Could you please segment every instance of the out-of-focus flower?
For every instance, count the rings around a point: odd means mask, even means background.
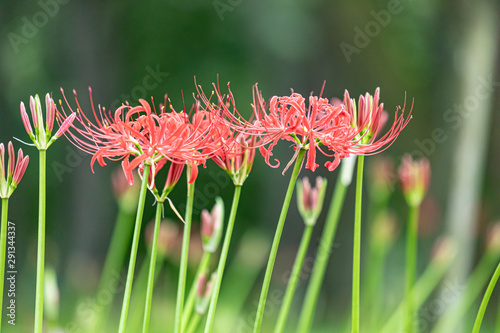
[[[132,213],[136,211],[138,203],[138,199],[140,190],[140,186],[135,182],[131,187],[121,169],[115,169],[111,175],[111,179],[113,190],[114,195],[118,203],[122,209],[130,213]]]
[[[371,236],[373,243],[382,246],[386,247],[391,244],[397,239],[398,233],[398,229],[397,218],[393,211],[384,211],[377,214],[375,218],[371,227]]]
[[[327,182],[326,178],[317,177],[315,187],[311,187],[308,177],[304,177],[302,180],[297,183],[297,198],[298,208],[301,215],[306,225],[311,226],[315,224],[321,212],[323,205],[324,197],[326,192]]]
[[[30,107],[33,122],[34,132],[31,126],[30,121],[23,101],[20,105],[20,109],[21,117],[27,133],[35,145],[40,150],[46,150],[58,138],[63,135],[73,122],[76,116],[75,112],[69,115],[61,122],[60,127],[53,137],[52,132],[55,119],[56,109],[55,103],[49,94],[46,94],[45,100],[46,106],[46,126],[44,126],[43,121],[42,108],[39,96],[30,96]]]
[[[8,160],[7,169],[5,169],[5,148],[3,144],[4,143],[0,143],[0,198],[9,198],[17,187],[23,176],[27,168],[29,161],[29,156],[24,156],[21,149],[18,150],[17,162],[16,163],[15,151],[12,142],[9,142],[8,147]]]
[[[207,274],[205,273],[200,274],[197,279],[197,291],[195,301],[195,308],[196,312],[203,315],[206,311],[208,307],[213,290],[214,282],[215,284],[217,274],[215,272],[211,274],[210,280],[207,280]]]
[[[399,169],[399,175],[402,185],[402,189],[408,205],[415,207],[420,205],[427,192],[429,186],[431,170],[429,160],[425,158],[415,161],[414,161],[411,155],[407,155],[403,156],[402,163]]]
[[[201,230],[202,242],[204,251],[214,253],[217,249],[219,245],[221,239],[223,227],[224,215],[224,205],[223,200],[219,197],[216,198],[216,203],[212,209],[211,213],[208,212],[208,210],[204,209],[201,214]]]
[[[431,257],[432,261],[437,264],[445,265],[451,262],[456,253],[456,247],[454,243],[451,238],[445,237],[441,237],[436,240],[433,246]]]
[[[381,157],[377,157],[370,160],[369,177],[369,181],[370,199],[378,203],[386,202],[389,198],[394,189],[394,184],[398,179],[394,164],[392,160],[388,158]]]
[[[498,223],[493,224],[488,230],[486,238],[486,241],[487,251],[494,253],[500,253],[500,223],[496,222]]]
[[[172,251],[175,246],[180,234],[178,224],[173,222],[169,220],[165,220],[160,223],[160,227],[158,237],[158,253],[161,253],[166,258]],[[145,237],[146,243],[149,248],[153,247],[152,246],[154,234],[154,221],[152,221],[146,226]]]

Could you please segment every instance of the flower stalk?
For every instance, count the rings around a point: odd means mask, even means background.
[[[204,332],[209,333],[212,331],[219,294],[222,282],[222,278],[224,273],[225,267],[226,262],[233,230],[237,211],[242,187],[241,185],[235,185],[233,199],[227,228],[217,270],[215,282],[213,287],[213,291],[210,303],[207,320]]]
[[[253,332],[258,333],[260,332],[262,325],[265,307],[273,270],[279,245],[284,225],[298,175],[300,171],[305,152],[306,150],[302,147],[297,147],[298,151],[294,167],[287,190],[285,198],[280,215],[272,245],[271,250],[261,291]]]
[[[499,263],[490,281],[486,291],[484,295],[477,315],[473,329],[473,333],[479,333],[479,332],[482,322],[487,306],[492,294],[496,284],[500,276],[500,263]]]
[[[362,199],[363,170],[364,164],[364,156],[358,156],[358,164],[356,186],[356,199],[355,210],[354,233],[353,262],[352,294],[352,333],[359,333],[360,323],[360,274],[361,252],[361,227]]]
[[[163,207],[163,201],[158,201],[157,203],[154,226],[153,239],[152,243],[148,279],[146,297],[144,312],[143,328],[142,332],[147,333],[149,330],[149,324],[151,308],[153,292],[153,287],[155,279],[155,267],[157,259],[158,243],[159,233]]]
[[[188,257],[191,228],[192,215],[194,199],[195,181],[188,183],[187,200],[183,233],[183,237],[181,255],[181,259],[179,273],[178,288],[177,292],[175,316],[174,327],[174,333],[182,333],[182,318],[184,303]],[[191,166],[188,166],[188,177],[191,177]]]
[[[132,288],[137,252],[144,209],[145,200],[147,192],[148,179],[151,166],[150,164],[146,164],[144,168],[143,178],[142,180],[139,198],[139,202],[136,217],[132,242],[127,276],[124,296],[122,306],[119,329],[118,332],[123,333],[125,332]]]
[[[46,208],[46,150],[39,150],[39,205],[38,228],[37,255],[36,291],[35,308],[35,316],[34,333],[41,333],[43,329],[43,306],[44,302],[43,298],[44,292],[44,276],[45,254],[45,230]]]

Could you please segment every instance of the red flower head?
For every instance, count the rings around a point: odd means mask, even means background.
[[[201,152],[208,144],[207,134],[199,129],[204,114],[195,114],[191,122],[186,112],[176,112],[171,106],[171,112],[166,112],[163,105],[159,113],[152,109],[148,102],[141,99],[139,106],[132,107],[128,104],[120,107],[115,111],[114,116],[99,107],[99,113],[94,107],[90,90],[89,88],[92,108],[95,121],[90,121],[84,113],[80,112],[81,108],[78,102],[76,92],[74,93],[77,106],[79,127],[73,125],[68,137],[73,144],[82,150],[93,155],[91,162],[92,168],[96,161],[102,166],[106,165],[104,159],[115,160],[122,160],[122,166],[129,183],[133,183],[132,171],[144,163],[151,165],[153,179],[159,169],[168,161],[175,163],[189,163],[195,171],[191,173],[191,182],[195,180],[197,173],[197,165],[205,164],[205,158]],[[61,104],[62,118],[67,116]],[[67,106],[71,108],[65,97]]]
[[[343,107],[330,104],[327,99],[315,96],[309,96],[309,107],[305,106],[305,98],[296,93],[281,97],[273,96],[267,105],[255,84],[253,88],[253,121],[246,121],[237,110],[234,104],[234,99],[228,85],[229,92],[227,97],[222,95],[219,88],[214,85],[218,101],[217,109],[230,120],[230,127],[249,136],[257,136],[255,147],[259,148],[261,153],[265,158],[267,164],[273,167],[279,167],[279,161],[275,159],[277,163],[273,165],[269,162],[274,146],[281,140],[294,141],[297,155],[299,149],[308,149],[306,167],[314,171],[318,165],[315,163],[317,147],[325,156],[334,157],[334,161],[325,163],[326,167],[330,170],[335,169],[342,157],[348,156],[352,138],[358,133],[350,125],[350,117]],[[318,146],[326,145],[330,153],[323,152]],[[205,97],[204,102],[210,106],[209,100]],[[286,167],[285,171],[295,159],[295,156]],[[229,109],[232,104],[233,110]]]

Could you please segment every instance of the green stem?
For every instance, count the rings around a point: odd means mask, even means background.
[[[405,330],[406,333],[412,333],[414,330],[413,323],[414,325],[413,316],[419,310],[415,308],[413,290],[413,286],[415,282],[417,257],[417,237],[418,227],[419,205],[415,206],[409,206],[409,213],[407,229],[406,258],[406,278],[405,289],[406,301]]]
[[[134,271],[141,228],[144,209],[145,200],[147,192],[148,179],[151,166],[147,163],[144,169],[139,199],[138,207],[136,217],[133,237],[132,241],[130,257],[126,283],[121,313],[119,328],[119,333],[123,333],[125,332],[131,293],[134,275]]]
[[[195,182],[188,184],[187,199],[185,218],[185,223],[183,233],[183,238],[180,267],[179,272],[178,288],[177,293],[174,327],[174,333],[182,333],[182,317],[184,302],[186,279],[188,259],[191,225],[192,214],[194,198]],[[188,170],[188,176],[190,173]]]
[[[45,226],[46,204],[46,150],[39,150],[39,205],[38,228],[37,257],[37,269],[36,288],[35,311],[34,333],[41,333],[43,328],[43,315],[44,281],[45,246]]]
[[[220,290],[223,276],[228,253],[236,216],[241,190],[241,185],[235,185],[234,193],[233,198],[230,215],[222,249],[218,267],[217,272],[216,280],[213,291],[213,294],[211,298],[207,321],[205,327],[205,333],[211,332],[215,316],[215,312],[217,305]]]
[[[311,328],[317,302],[328,263],[330,254],[338,223],[342,207],[344,202],[347,186],[338,179],[336,185],[321,238],[317,254],[301,311],[297,332],[301,333],[305,333],[309,332]]]
[[[204,251],[203,255],[195,275],[195,278],[191,286],[186,302],[186,304],[183,310],[182,325],[183,328],[186,328],[190,318],[191,318],[192,311],[194,307],[197,289],[198,278],[202,273],[206,271],[210,263],[213,253],[208,251]]]
[[[1,324],[3,304],[3,294],[4,286],[5,268],[6,246],[7,233],[8,215],[8,198],[2,198],[1,226],[0,235],[0,332],[1,330]]]
[[[187,329],[186,333],[194,333],[196,330],[199,324],[201,319],[201,315],[197,312],[195,310],[195,313],[193,317],[190,321],[190,324],[188,328]]]
[[[306,225],[305,229],[303,233],[298,252],[292,270],[290,278],[284,297],[282,306],[279,313],[276,326],[274,332],[279,333],[283,332],[285,327],[286,322],[290,309],[292,301],[297,285],[310,241],[313,229],[313,225]]]
[[[157,202],[154,230],[151,252],[148,279],[146,298],[144,312],[143,330],[141,331],[144,333],[148,332],[149,328],[149,323],[151,307],[153,293],[153,289],[155,277],[155,268],[157,255],[158,243],[158,238],[160,226],[162,215],[163,204],[162,200]]]
[[[491,279],[480,306],[475,322],[473,329],[473,333],[479,333],[479,332],[481,325],[486,309],[486,308],[491,297],[493,291],[498,279],[500,276],[500,263],[499,263]]]
[[[278,249],[285,221],[297,178],[301,167],[305,152],[301,147],[296,158],[295,165],[290,180],[280,215],[278,223],[273,241],[264,279],[260,296],[254,327],[254,333],[259,333],[261,329],[267,297],[273,270]]]
[[[356,198],[354,230],[353,264],[352,293],[352,333],[359,333],[360,321],[360,284],[361,238],[361,224],[362,202],[362,190],[363,176],[364,156],[360,155],[358,158],[358,163],[356,187]]]
[[[120,203],[117,217],[111,240],[101,275],[100,281],[97,290],[97,296],[101,291],[110,290],[118,278],[124,262],[128,245],[132,235],[132,224],[134,220],[131,213]],[[103,305],[102,310],[98,312],[98,318],[96,321],[96,331],[103,331],[104,320],[108,317],[112,302],[110,301]]]

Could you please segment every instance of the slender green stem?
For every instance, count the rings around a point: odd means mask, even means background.
[[[152,167],[148,164],[146,164],[144,170],[140,192],[138,207],[136,217],[133,237],[132,241],[130,257],[126,283],[121,313],[119,329],[119,333],[123,333],[125,332],[131,293],[132,289],[137,252],[139,241],[142,222],[145,200],[147,192],[147,187],[150,169]]]
[[[195,182],[188,184],[187,199],[184,228],[183,233],[183,238],[180,267],[179,272],[179,277],[177,294],[175,315],[174,328],[174,333],[182,333],[182,318],[184,302],[188,257],[191,227],[192,214],[194,198]]]
[[[39,205],[38,228],[37,257],[37,269],[36,288],[35,311],[34,333],[41,333],[43,328],[43,309],[44,287],[44,274],[45,252],[45,227],[46,205],[46,150],[39,150]]]
[[[414,323],[413,319],[414,313],[419,310],[415,308],[413,290],[413,286],[415,282],[417,257],[417,237],[418,227],[419,205],[415,206],[409,206],[409,213],[407,229],[406,252],[406,279],[405,288],[406,308],[405,323],[404,325],[406,333],[412,333],[414,330]]]
[[[151,307],[153,293],[153,289],[155,278],[155,268],[157,255],[158,243],[158,238],[160,227],[161,220],[162,216],[163,202],[159,200],[157,203],[155,219],[153,239],[151,251],[148,279],[146,298],[144,312],[143,328],[142,332],[147,333],[149,329],[149,323]]]
[[[190,323],[189,327],[187,328],[186,333],[194,333],[198,327],[199,324],[202,316],[197,312],[195,310],[195,312],[192,318],[189,323]]]
[[[127,248],[131,238],[133,229],[132,224],[134,221],[132,213],[121,204],[120,203],[116,221],[111,240],[101,275],[100,281],[97,290],[97,294],[105,290],[109,290],[119,276],[121,270],[126,256]],[[100,332],[104,330],[104,320],[108,317],[111,306],[114,303],[110,301],[103,305],[102,310],[98,312],[98,318],[96,321],[96,331]]]
[[[217,305],[220,290],[226,262],[233,230],[240,196],[241,190],[241,185],[235,185],[234,193],[233,198],[230,215],[222,249],[217,271],[216,281],[214,287],[209,309],[207,321],[205,327],[205,333],[211,332],[215,316],[215,312]]]
[[[278,223],[273,241],[269,258],[263,283],[256,315],[254,327],[254,333],[259,333],[261,329],[267,297],[273,270],[278,249],[285,221],[297,178],[301,167],[305,152],[305,150],[301,148],[298,153],[288,187],[285,198],[280,215]]]
[[[183,312],[182,321],[183,328],[186,328],[190,318],[191,318],[192,311],[194,307],[197,289],[198,278],[202,273],[206,271],[210,263],[213,253],[208,251],[204,251],[202,258],[200,262],[193,282],[190,289]]]
[[[310,331],[321,287],[324,277],[337,227],[347,188],[347,186],[339,180],[337,181],[324,228],[321,238],[313,269],[311,275],[302,307],[298,325],[297,333],[306,333]]]
[[[8,198],[2,198],[1,226],[0,235],[0,332],[1,330],[1,324],[3,304],[3,294],[4,286],[5,268],[6,246],[7,233],[8,215]]]
[[[299,248],[292,270],[291,274],[280,311],[278,317],[274,332],[276,333],[280,333],[284,331],[286,322],[290,309],[292,301],[297,285],[310,241],[313,229],[313,225],[306,225],[305,229],[303,233]]]
[[[482,301],[477,315],[473,329],[473,333],[479,333],[479,332],[481,325],[487,306],[499,277],[500,277],[500,263],[499,263],[490,281]]]
[[[356,187],[356,202],[355,211],[354,234],[353,261],[352,293],[352,333],[359,333],[360,321],[360,273],[361,251],[361,224],[362,202],[362,190],[363,176],[364,156],[360,155],[358,158],[358,163]]]

